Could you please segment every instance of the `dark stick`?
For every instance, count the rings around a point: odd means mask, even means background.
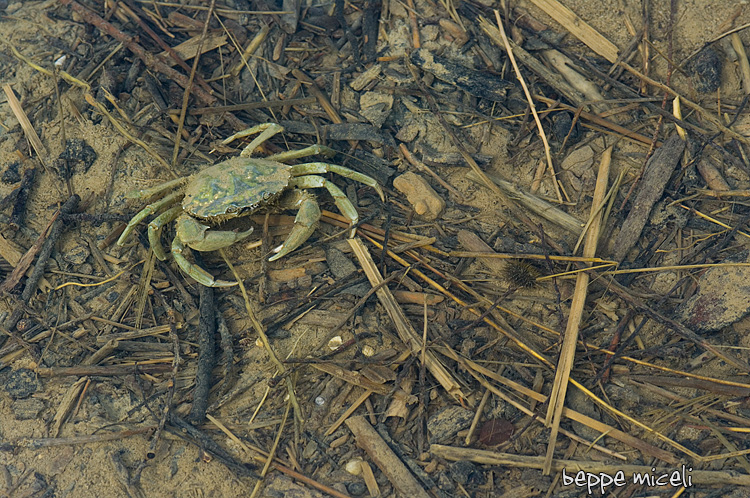
[[[260,478],[253,470],[254,465],[249,463],[243,463],[237,460],[223,448],[213,439],[190,423],[173,412],[170,412],[170,423],[172,427],[166,427],[170,432],[180,438],[197,445],[204,451],[214,456],[236,474],[243,477],[247,477]]]
[[[46,264],[50,257],[57,241],[67,225],[58,218],[53,225],[48,236],[43,245],[34,268],[26,283],[26,285],[21,295],[21,299],[24,303],[28,303],[37,288],[38,284],[44,273]],[[69,214],[77,207],[80,197],[74,194],[60,207],[60,215],[65,215]]]
[[[18,230],[23,224],[26,212],[26,205],[36,172],[36,168],[31,168],[25,169],[15,201],[12,211],[9,224],[14,230]]]
[[[56,243],[66,226],[59,217],[54,222],[47,238],[44,242],[38,256],[36,264],[31,274],[27,280],[26,285],[21,295],[21,301],[22,305],[15,308],[3,325],[7,331],[13,329],[20,319],[23,314],[23,304],[28,303],[33,294],[36,290],[39,282],[43,275],[47,262],[50,257]],[[81,198],[77,195],[73,195],[60,207],[60,214],[70,214],[76,207]]]
[[[193,395],[193,403],[187,420],[194,424],[201,424],[205,418],[208,402],[208,398],[211,385],[211,373],[215,364],[215,347],[216,317],[213,288],[205,286],[200,286],[200,298],[199,311],[200,311],[198,344],[199,344],[198,362],[195,380],[196,384]]]

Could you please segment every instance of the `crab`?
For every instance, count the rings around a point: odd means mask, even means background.
[[[296,209],[297,213],[290,233],[282,244],[275,249],[270,261],[279,259],[301,246],[316,229],[321,213],[317,200],[307,189],[324,188],[330,193],[339,211],[350,222],[352,237],[359,217],[356,209],[339,187],[319,174],[334,173],[372,187],[384,201],[383,192],[376,180],[366,175],[338,165],[321,162],[314,162],[292,165],[283,162],[318,154],[330,157],[336,152],[326,146],[314,145],[303,149],[279,153],[263,159],[250,157],[257,147],[274,135],[284,130],[279,124],[264,123],[237,133],[221,142],[226,145],[239,138],[260,133],[235,157],[206,168],[192,175],[165,182],[154,187],[131,192],[130,197],[142,198],[162,194],[161,198],[146,206],[131,219],[117,242],[121,247],[140,221],[159,213],[148,225],[148,238],[155,256],[164,262],[168,256],[160,242],[163,227],[176,220],[176,230],[171,246],[171,254],[181,270],[201,284],[211,287],[228,287],[237,283],[215,279],[209,272],[186,258],[184,252],[186,246],[201,252],[219,250],[247,238],[253,231],[252,227],[244,231],[222,230],[222,225],[230,219],[246,216],[262,208],[277,206],[281,209]]]

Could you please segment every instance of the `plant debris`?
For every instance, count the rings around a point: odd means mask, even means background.
[[[747,348],[749,343],[750,128],[748,40],[750,11],[727,2],[674,3],[663,9],[625,3],[613,10],[591,1],[539,0],[508,2],[497,12],[487,2],[363,1],[333,3],[61,0],[41,3],[1,2],[0,203],[0,373],[8,403],[1,403],[0,491],[7,496],[164,496],[180,489],[206,496],[580,496],[587,488],[565,479],[575,469],[591,479],[626,475],[617,495],[739,496],[750,484],[746,431],[750,418]],[[276,160],[283,182],[257,209],[186,219],[181,186],[212,166],[243,163]],[[307,240],[290,254],[268,260],[289,235]],[[651,486],[634,478],[676,473],[679,485]],[[197,261],[206,274],[180,270],[177,261]],[[211,290],[195,280],[227,284]],[[223,196],[236,197],[231,181]],[[189,238],[195,228],[204,245]]]

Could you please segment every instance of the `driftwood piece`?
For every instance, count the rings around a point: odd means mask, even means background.
[[[475,96],[494,101],[503,102],[506,98],[506,90],[514,85],[513,84],[489,73],[475,70],[464,66],[444,57],[436,55],[425,49],[421,48],[413,51],[409,58],[413,64],[430,73],[439,79]]]
[[[654,153],[647,164],[631,209],[614,243],[613,259],[621,263],[629,251],[635,244],[640,236],[654,204],[659,200],[670,177],[681,157],[685,147],[685,142],[677,135],[673,135],[658,149]]]
[[[428,498],[429,496],[412,474],[364,417],[359,416],[350,418],[345,423],[355,436],[357,443],[368,455],[379,468],[401,495],[413,498]]]

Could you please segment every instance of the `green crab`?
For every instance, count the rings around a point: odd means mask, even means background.
[[[175,261],[184,272],[201,284],[212,287],[233,286],[236,282],[217,280],[204,269],[188,260],[183,253],[186,246],[198,251],[212,251],[227,247],[248,237],[253,231],[252,227],[245,231],[221,230],[221,225],[231,219],[248,215],[260,208],[271,206],[274,201],[280,209],[297,209],[293,228],[283,243],[275,249],[270,261],[277,260],[302,245],[313,233],[321,215],[317,200],[305,189],[324,188],[329,192],[342,215],[354,226],[359,220],[357,210],[338,186],[319,175],[332,172],[375,188],[382,201],[385,195],[376,180],[368,176],[338,165],[319,162],[289,165],[282,161],[320,154],[331,158],[335,151],[323,146],[315,145],[299,150],[279,153],[263,159],[250,157],[257,147],[274,135],[284,130],[279,124],[265,123],[234,134],[221,143],[227,144],[238,138],[260,133],[238,156],[216,164],[191,175],[166,182],[151,188],[135,191],[129,196],[141,198],[166,193],[163,197],[148,205],[132,218],[118,240],[118,245],[122,245],[138,224],[147,217],[159,213],[148,225],[148,238],[155,255],[162,261],[168,257],[160,241],[161,232],[168,223],[176,220],[176,233],[171,245],[171,252]]]

